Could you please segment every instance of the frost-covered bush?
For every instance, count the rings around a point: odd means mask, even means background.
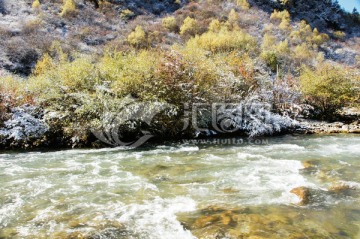
[[[259,101],[256,97],[252,97],[243,101],[239,105],[230,107],[228,108],[224,107],[219,109],[217,113],[218,125],[224,132],[235,132],[237,131],[244,132],[251,137],[277,134],[289,131],[293,129],[298,126],[297,122],[286,116],[282,116],[271,111],[271,105],[265,102]]]
[[[14,108],[12,111],[11,118],[4,123],[4,127],[0,129],[0,138],[2,138],[6,141],[16,141],[27,142],[41,138],[48,130],[49,128],[47,124],[43,122],[42,117],[43,115],[42,110],[36,107],[28,105],[22,105],[24,106]]]

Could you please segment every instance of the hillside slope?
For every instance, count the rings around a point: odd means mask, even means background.
[[[1,4],[0,35],[1,44],[0,59],[0,143],[5,147],[70,146],[75,147],[99,145],[103,143],[118,144],[121,140],[98,142],[104,134],[130,141],[149,135],[158,139],[175,139],[202,135],[235,133],[252,137],[304,130],[296,119],[303,118],[324,119],[330,121],[342,120],[348,123],[356,120],[358,116],[349,116],[343,113],[343,107],[359,107],[360,60],[359,15],[345,13],[336,5],[326,0],[312,1],[231,0],[193,1],[188,3],[184,1],[94,1],[67,0],[39,1],[26,0],[18,1],[2,0]],[[127,105],[135,105],[140,111],[135,114]],[[190,123],[189,112],[197,118]],[[214,113],[213,105],[219,107]]]

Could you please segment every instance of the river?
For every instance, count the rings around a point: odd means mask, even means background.
[[[50,152],[4,152],[0,154],[0,238],[86,238],[91,239],[114,238],[169,239],[206,238],[318,238],[360,238],[360,136],[352,135],[324,136],[287,136],[270,138],[261,144],[223,145],[211,145],[175,143],[137,150],[107,149],[72,150]],[[300,205],[300,198],[289,191],[298,187],[306,187],[310,190],[308,203]]]

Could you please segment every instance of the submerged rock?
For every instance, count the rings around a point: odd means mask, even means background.
[[[305,187],[299,187],[292,189],[290,192],[296,195],[300,198],[300,205],[307,205],[310,201],[310,189]]]
[[[221,219],[219,215],[211,215],[207,216],[203,216],[199,218],[194,222],[193,227],[194,229],[203,228],[217,222]]]
[[[225,238],[229,239],[250,238],[258,239],[265,238],[287,238],[291,239],[306,238],[317,238],[321,239],[330,238],[334,235],[337,235],[338,231],[334,229],[330,230],[333,225],[328,223],[320,226],[311,222],[304,220],[303,215],[296,212],[293,207],[278,207],[270,209],[266,208],[260,208],[254,209],[248,208],[245,210],[229,209],[213,206],[196,212],[195,220],[190,228],[193,235],[200,239],[212,239]],[[193,216],[189,217],[194,219]]]
[[[334,184],[327,190],[332,193],[343,194],[347,194],[353,190],[355,190],[355,187],[353,187],[349,185],[341,183],[336,183],[338,184]]]

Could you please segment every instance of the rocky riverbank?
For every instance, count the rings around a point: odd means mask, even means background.
[[[331,123],[323,121],[319,121],[307,120],[300,123],[301,124],[301,128],[305,134],[325,134],[346,133],[351,133],[360,134],[360,126],[359,121],[355,121],[349,124],[348,123],[340,122],[335,122]]]
[[[66,148],[97,147],[107,146],[101,142],[90,132],[87,133],[88,135],[86,139],[76,138],[78,137],[67,138],[64,134],[65,129],[61,128],[62,116],[58,115],[53,112],[45,112],[40,108],[28,105],[24,105],[12,109],[7,120],[0,127],[0,148],[5,149],[23,149],[46,148]],[[276,135],[283,134],[291,134],[295,133],[302,134],[326,134],[349,133],[360,134],[360,125],[359,114],[355,113],[350,116],[348,115],[344,118],[352,118],[351,123],[345,122],[332,122],[318,121],[306,119],[297,119],[287,126],[287,128],[275,133]],[[270,136],[273,134],[265,132],[265,135]],[[209,136],[215,137],[211,133]],[[243,131],[242,136],[246,135]],[[231,136],[235,136],[232,132]],[[201,136],[206,138],[206,135]]]

